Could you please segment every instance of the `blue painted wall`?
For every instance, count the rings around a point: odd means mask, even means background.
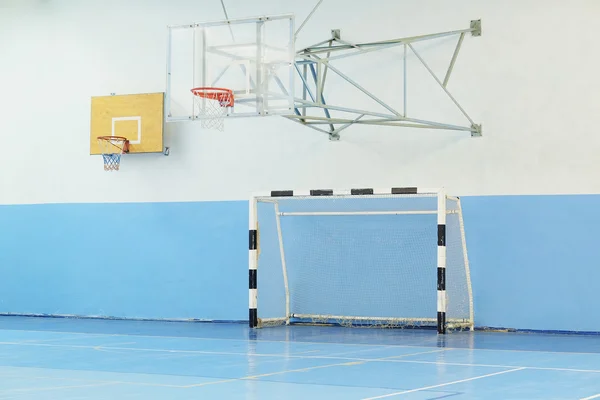
[[[600,195],[564,195],[560,196],[520,196],[466,197],[462,198],[469,255],[471,263],[477,325],[543,330],[600,331],[600,314],[598,310],[598,284],[600,280],[600,266],[597,240],[600,223]]]
[[[146,318],[243,320],[247,319],[247,201],[226,202],[23,205],[0,206],[0,312]],[[484,326],[547,330],[600,331],[600,318],[597,312],[597,290],[593,283],[600,281],[600,269],[594,240],[600,221],[600,213],[596,209],[600,196],[511,196],[462,198],[475,299],[476,325]]]
[[[245,202],[202,202],[198,203],[150,203],[27,205],[0,206],[0,312],[148,318],[166,318],[247,319],[247,207]]]

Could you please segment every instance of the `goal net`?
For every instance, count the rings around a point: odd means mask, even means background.
[[[261,327],[298,323],[319,323],[361,327],[437,327],[440,334],[449,329],[473,328],[473,303],[460,200],[437,191],[405,194],[377,194],[301,195],[291,192],[273,192],[273,196],[255,197],[251,203],[250,238],[250,326]]]

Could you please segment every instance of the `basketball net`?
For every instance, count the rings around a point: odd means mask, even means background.
[[[103,158],[104,166],[104,171],[119,171],[121,158],[121,155],[129,151],[129,140],[123,137],[113,136],[102,136],[97,138]]]
[[[191,90],[194,95],[194,106],[196,111],[196,115],[201,118],[201,124],[202,128],[211,129],[215,129],[220,131],[224,131],[224,118],[227,114],[228,108],[233,106],[234,98],[232,91],[227,89],[215,88],[196,88]]]

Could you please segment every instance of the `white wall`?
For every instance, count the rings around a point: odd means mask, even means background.
[[[205,131],[195,124],[168,125],[166,139],[172,155],[125,155],[120,173],[104,173],[100,158],[89,156],[90,97],[98,95],[165,91],[166,25],[223,18],[219,0],[88,0],[0,0],[0,80],[2,111],[0,133],[4,149],[0,155],[0,203],[179,201],[244,199],[252,191],[259,189],[403,185],[444,186],[458,195],[546,193],[599,193],[600,181],[596,177],[600,147],[597,119],[600,103],[600,56],[596,41],[600,34],[600,4],[597,0],[551,1],[518,0],[502,1],[452,0],[372,0],[368,3],[344,0],[326,0],[300,36],[298,47],[326,39],[333,28],[341,28],[343,37],[351,41],[368,41],[467,28],[471,19],[483,19],[483,37],[466,38],[449,87],[475,120],[484,124],[484,138],[472,139],[466,134],[362,126],[346,130],[340,142],[329,142],[325,136],[281,118],[228,120],[225,133]],[[298,25],[317,1],[267,0],[225,0],[231,18],[295,11]],[[436,89],[422,72],[415,70],[410,92],[416,97],[409,110],[423,113],[429,88]],[[372,76],[392,79],[401,72],[399,64],[376,62],[373,71],[357,70],[353,78],[386,85]],[[453,42],[446,42],[423,53],[435,60],[452,53]]]

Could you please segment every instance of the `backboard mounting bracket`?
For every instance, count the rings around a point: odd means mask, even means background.
[[[289,119],[328,135],[331,140],[339,140],[341,131],[353,125],[369,125],[461,131],[469,132],[471,137],[482,137],[482,126],[474,121],[449,90],[447,86],[462,44],[467,33],[475,37],[481,36],[482,29],[481,19],[470,21],[470,27],[466,29],[415,36],[375,42],[357,43],[350,43],[341,39],[341,30],[332,28],[330,38],[296,52],[295,70],[301,83],[303,96],[295,99],[294,114],[283,115]],[[334,66],[336,60],[364,55],[393,47],[404,48],[404,63],[403,86],[404,110],[397,110],[353,79]],[[407,86],[406,60],[409,53],[415,57],[434,79],[448,98],[469,123],[461,125],[410,117],[406,107],[408,97]],[[326,102],[327,87],[326,78],[327,72],[333,73],[383,107],[387,112],[357,109],[349,107],[341,107]],[[412,44],[447,37],[459,37],[444,78],[440,79]],[[343,113],[343,117],[335,117],[332,113]],[[321,111],[324,115],[315,115],[314,110]]]
[[[481,19],[477,20],[472,20],[470,26],[472,30],[471,34],[476,37],[481,36],[482,32],[481,27]]]
[[[481,137],[482,135],[482,125],[480,124],[473,124],[472,127],[471,133],[471,137]]]

